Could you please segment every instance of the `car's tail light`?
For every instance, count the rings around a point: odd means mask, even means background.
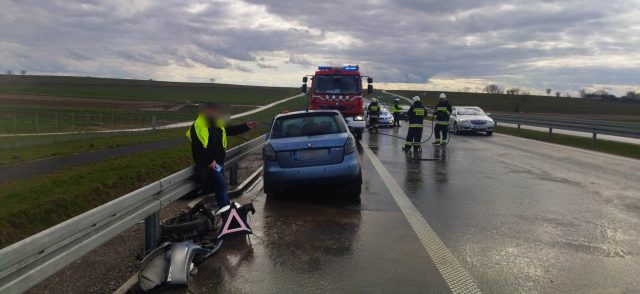
[[[266,160],[273,161],[277,160],[276,153],[275,149],[269,144],[267,143],[263,148],[263,158]]]
[[[356,143],[353,137],[351,136],[349,136],[346,141],[346,142],[344,146],[344,153],[346,154],[350,154],[356,151]]]

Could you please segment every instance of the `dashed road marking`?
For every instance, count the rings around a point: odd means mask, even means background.
[[[458,262],[410,200],[406,194],[373,152],[369,149],[367,144],[362,142],[363,147],[365,153],[383,180],[389,191],[422,244],[426,251],[433,261],[452,293],[481,293],[472,277],[469,274]]]

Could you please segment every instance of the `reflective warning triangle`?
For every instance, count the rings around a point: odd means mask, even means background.
[[[235,208],[231,208],[229,214],[223,227],[220,233],[217,238],[219,239],[225,235],[239,232],[243,231],[247,233],[252,233],[251,229],[247,226],[240,216]],[[234,228],[230,228],[233,220],[236,220],[238,227]]]

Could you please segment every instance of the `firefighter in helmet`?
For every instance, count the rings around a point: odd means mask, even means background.
[[[408,118],[408,130],[404,150],[409,151],[413,147],[414,150],[419,150],[421,143],[423,128],[423,122],[425,117],[427,113],[427,109],[423,106],[421,102],[420,97],[416,96],[413,99],[413,103],[407,112]]]
[[[452,111],[452,107],[448,101],[446,95],[442,92],[439,97],[439,101],[436,106],[434,114],[435,118],[435,127],[434,125],[435,138],[434,145],[438,145],[445,146],[447,143],[448,135],[449,121],[450,115]]]

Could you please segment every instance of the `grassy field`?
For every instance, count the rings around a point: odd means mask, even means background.
[[[597,115],[612,115],[623,116],[640,117],[640,101],[636,102],[622,101],[608,101],[568,98],[564,97],[554,97],[527,95],[509,95],[499,94],[491,95],[483,93],[474,93],[446,92],[448,99],[453,105],[468,106],[478,106],[482,108],[486,111],[499,112],[551,113],[566,114]],[[438,97],[441,92],[437,91],[388,91],[394,93],[410,98],[417,95],[421,96],[425,105],[432,106],[437,103]],[[423,97],[426,92],[426,99]]]
[[[185,83],[99,78],[52,76],[32,76],[0,75],[0,134],[41,133],[83,131],[145,127],[151,126],[153,115],[158,126],[188,120],[195,110],[194,102],[205,101],[216,101],[228,105],[230,113],[237,113],[284,98],[297,94],[298,90],[293,88],[246,86],[205,83]]]
[[[34,76],[0,75],[0,93],[9,93],[16,94],[95,98],[108,99],[166,101],[214,101],[230,103],[249,103],[259,105],[263,105],[285,97],[289,97],[299,93],[298,89],[293,88],[275,87],[245,86],[225,84],[205,83],[188,83],[122,79],[82,77],[52,76]]]
[[[82,134],[80,134],[77,140],[73,140],[48,143],[27,147],[15,147],[21,145],[22,141],[17,143],[15,139],[10,142],[4,142],[3,145],[8,146],[0,154],[0,165],[10,164],[25,161],[81,153],[95,150],[106,149],[170,139],[179,137],[186,132],[182,129],[171,129],[167,130],[163,130],[135,133],[122,133],[118,135],[109,134],[105,134],[101,136],[90,136],[83,139]],[[32,137],[20,137],[25,140],[35,139]]]
[[[617,155],[640,159],[640,149],[639,145],[618,142],[605,140],[597,140],[596,146],[592,145],[592,139],[590,138],[574,136],[562,134],[554,134],[550,137],[547,132],[536,131],[534,130],[511,128],[513,127],[498,126],[496,129],[497,132],[510,135],[532,139],[547,142],[570,146],[590,150]]]
[[[151,151],[89,165],[85,165],[53,173],[46,176],[10,183],[0,186],[0,247],[3,247],[88,210],[188,166],[192,163],[188,144],[179,147],[160,151]],[[239,137],[230,137],[230,146],[234,146],[247,140],[262,135],[268,127],[274,115],[286,110],[294,110],[303,109],[307,98],[298,98],[260,112],[248,118],[237,119],[234,123],[239,123],[249,119],[259,121],[261,127]],[[185,131],[180,128],[176,135],[183,136]]]
[[[156,119],[156,126],[160,126],[185,121],[191,118],[195,110],[190,112],[146,111],[136,111],[84,109],[80,110],[75,109],[37,108],[13,108],[9,109],[0,107],[0,134],[18,134],[41,133],[91,131],[151,127],[154,115]]]

